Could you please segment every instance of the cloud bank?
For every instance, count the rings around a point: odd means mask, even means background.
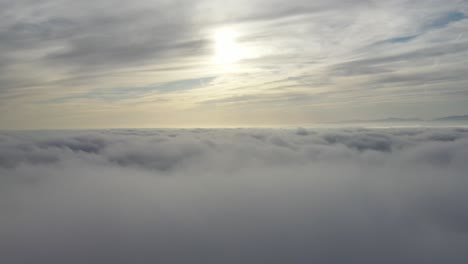
[[[0,258],[5,263],[310,263],[465,263],[468,259],[468,212],[466,188],[468,184],[468,130],[463,128],[315,129],[291,129],[100,130],[92,131],[2,132],[0,138]]]

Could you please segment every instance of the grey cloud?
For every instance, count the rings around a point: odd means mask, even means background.
[[[296,151],[293,157],[288,157],[292,161],[294,157],[299,156],[311,150],[323,147],[340,152],[343,148],[347,149],[347,153],[354,153],[358,156],[367,151],[376,151],[384,153],[389,153],[393,151],[403,151],[419,145],[438,142],[455,142],[465,139],[467,135],[464,129],[438,129],[426,130],[422,129],[382,130],[354,129],[348,130],[316,131],[303,128],[299,128],[295,131],[285,130],[254,130],[242,129],[240,133],[230,129],[189,131],[185,130],[119,130],[88,132],[83,132],[75,135],[71,131],[69,137],[52,138],[41,140],[23,140],[24,137],[6,136],[1,138],[0,143],[3,147],[2,156],[5,161],[17,156],[17,162],[5,162],[5,164],[18,164],[29,159],[29,155],[56,155],[56,161],[60,160],[61,152],[66,160],[71,157],[80,158],[87,155],[100,156],[111,165],[139,167],[146,169],[160,169],[165,170],[177,168],[179,163],[183,163],[187,160],[195,160],[209,157],[226,148],[230,151],[236,151],[242,148],[261,155],[263,148],[282,147]],[[232,145],[232,140],[239,141],[239,146]],[[195,131],[198,136],[191,136]]]
[[[59,140],[61,139],[50,140],[38,143],[37,146],[43,149],[52,148],[67,149],[76,152],[80,151],[88,153],[97,153],[101,151],[105,146],[109,144],[105,139],[97,137],[92,138],[82,137],[76,137],[72,138]]]
[[[57,103],[65,103],[76,100],[83,99],[92,99],[101,101],[114,102],[136,98],[141,98],[148,94],[155,93],[165,94],[166,93],[174,93],[201,88],[215,78],[213,77],[204,77],[206,78],[190,79],[183,79],[171,82],[161,83],[157,83],[142,87],[120,87],[109,89],[104,89],[92,90],[82,94],[78,94],[71,96],[54,98],[40,103],[50,104]],[[168,99],[161,99],[158,101],[165,101]]]
[[[174,263],[307,263],[313,262],[340,263],[465,263],[468,258],[466,251],[468,208],[466,204],[468,132],[462,128],[321,129],[300,128],[296,129],[204,129],[17,132],[0,133],[0,244],[1,259],[8,263],[146,263],[151,262]]]
[[[305,136],[309,135],[310,132],[305,129],[301,127],[299,127],[296,132],[296,134],[301,136]]]
[[[403,43],[411,41],[422,35],[428,31],[445,27],[453,23],[467,18],[467,16],[461,12],[457,11],[452,11],[431,19],[421,26],[421,31],[418,33],[413,35],[400,37],[391,38],[391,39],[378,42],[378,44],[393,43]]]
[[[94,67],[118,67],[144,63],[148,60],[167,59],[170,54],[173,58],[202,52],[206,42],[200,39],[193,39],[192,35],[198,30],[192,25],[185,9],[192,4],[188,1],[176,3],[151,6],[140,6],[141,10],[118,12],[108,12],[110,9],[101,14],[91,17],[90,21],[80,21],[81,25],[72,38],[67,40],[68,50],[50,55],[48,59],[52,61],[62,62],[66,65],[76,65],[81,68]]]
[[[366,0],[352,1],[318,1],[312,2],[310,1],[298,0],[287,2],[277,0],[271,1],[260,0],[256,1],[250,1],[246,4],[250,7],[247,11],[242,8],[238,11],[234,8],[239,6],[238,1],[230,1],[226,1],[222,4],[231,7],[230,9],[226,10],[225,6],[217,9],[216,4],[212,3],[212,7],[208,9],[216,12],[220,12],[221,16],[218,21],[219,22],[235,23],[262,22],[270,22],[294,17],[311,15],[323,13],[341,8],[356,9],[360,7],[372,6],[373,4]]]
[[[206,53],[207,42],[197,35],[198,30],[192,22],[189,12],[193,3],[192,1],[176,1],[170,2],[162,1],[142,2],[131,4],[125,1],[111,1],[102,0],[90,2],[62,1],[49,2],[45,1],[28,2],[21,1],[4,9],[4,26],[0,29],[1,53],[12,62],[7,66],[26,65],[33,69],[39,65],[45,69],[65,71],[64,79],[80,73],[83,79],[98,72],[107,74],[116,70],[158,62],[160,66],[169,59],[176,59]],[[50,80],[37,78],[34,83],[38,86],[48,84]],[[8,76],[6,71],[0,71],[0,80],[4,76]],[[23,86],[21,83],[13,83],[7,87]],[[23,75],[29,74],[24,71]]]
[[[340,64],[334,66],[337,73],[341,72],[346,75],[346,73],[353,72],[363,73],[358,70],[362,68],[367,69],[368,66],[376,66],[379,70],[379,66],[386,65],[391,65],[392,63],[405,62],[409,62],[410,60],[423,59],[430,59],[439,56],[450,54],[450,55],[459,54],[467,51],[468,49],[465,43],[460,43],[451,45],[449,54],[446,46],[435,46],[421,49],[414,51],[405,52],[395,55],[369,58],[351,61]]]
[[[419,72],[410,74],[400,73],[388,74],[381,78],[379,78],[378,82],[383,83],[403,83],[409,85],[427,84],[445,81],[445,82],[466,80],[464,76],[460,73],[466,69],[454,69],[451,71],[445,71],[443,72],[437,71],[437,67],[433,67],[435,68],[430,71],[426,72]]]
[[[347,133],[349,134],[329,134],[324,137],[325,141],[331,144],[343,144],[350,148],[356,149],[360,151],[373,150],[385,152],[390,152],[393,144],[392,139],[387,136],[382,134],[368,133],[357,133],[359,134],[351,133],[353,134]]]

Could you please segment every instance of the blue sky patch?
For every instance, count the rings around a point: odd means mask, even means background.
[[[438,28],[442,28],[454,22],[456,22],[467,18],[468,16],[461,12],[455,11],[454,11],[443,15],[431,21],[424,26],[424,29],[427,30]]]
[[[445,27],[452,23],[468,18],[464,13],[457,11],[452,11],[436,18],[427,23],[422,27],[421,32],[413,35],[398,37],[392,38],[379,42],[373,45],[386,44],[391,43],[389,44],[405,43],[410,41],[418,37],[431,30]]]
[[[420,35],[421,34],[417,34],[415,35],[408,36],[402,37],[392,38],[390,39],[385,41],[385,42],[390,43],[403,43],[408,42],[414,39]]]

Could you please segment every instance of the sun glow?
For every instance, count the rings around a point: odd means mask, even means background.
[[[215,46],[215,50],[214,61],[219,64],[231,64],[241,61],[245,56],[245,50],[236,40],[238,36],[237,32],[231,29],[224,28],[216,31],[214,35]]]

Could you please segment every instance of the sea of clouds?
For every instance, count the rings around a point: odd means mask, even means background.
[[[205,129],[0,132],[0,263],[10,264],[47,263],[113,263],[217,263],[221,264],[260,263],[451,263],[468,263],[468,129],[459,128],[315,129]]]

